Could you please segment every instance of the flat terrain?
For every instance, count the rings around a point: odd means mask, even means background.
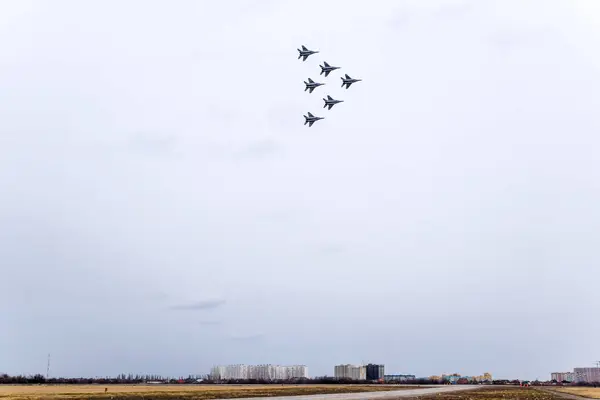
[[[551,390],[540,390],[532,388],[456,385],[450,386],[407,386],[385,385],[0,385],[0,400],[179,400],[190,400],[233,399],[252,398],[252,400],[292,400],[284,396],[297,396],[293,400],[381,400],[386,399],[427,400],[563,400],[570,395]],[[600,398],[598,389],[582,388],[567,388],[569,393],[573,393],[581,396],[590,394],[598,396],[593,398]],[[104,387],[108,388],[108,393],[104,393]]]
[[[418,396],[419,400],[493,400],[561,400],[562,398],[559,393],[537,390],[532,388],[510,387],[512,388],[493,387],[478,388],[468,392],[449,392],[428,396]]]
[[[561,387],[554,390],[561,392],[575,395],[595,399],[600,399],[600,388],[582,387]]]
[[[284,396],[300,396],[326,394],[402,391],[409,389],[419,389],[415,386],[381,385],[161,385],[151,385],[0,385],[0,400],[53,400],[104,399],[135,400],[139,399],[150,400],[172,400],[176,399],[193,400],[248,398]],[[108,388],[107,394],[103,391]]]

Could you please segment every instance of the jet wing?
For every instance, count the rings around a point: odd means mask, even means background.
[[[313,120],[312,119],[309,123],[309,127],[311,127],[315,121]]]
[[[310,118],[314,118],[314,115],[311,113],[309,112],[307,113]]]

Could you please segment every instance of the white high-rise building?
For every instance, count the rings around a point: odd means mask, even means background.
[[[308,370],[306,366],[304,365],[292,365],[294,366],[289,366],[285,367],[286,369],[287,377],[288,379],[297,378],[308,378]]]
[[[600,382],[600,367],[588,367],[586,368],[574,368],[574,377],[577,382],[586,382],[590,383],[595,382]]]
[[[349,364],[345,364],[343,365],[339,365],[335,366],[334,373],[335,378],[341,379],[366,380],[366,366],[353,365]]]
[[[248,365],[236,364],[238,365],[216,366],[211,369],[211,378],[219,380],[245,380],[249,379],[264,380],[285,380],[297,378],[308,378],[308,371],[305,365],[282,366],[269,364],[261,365]]]
[[[219,380],[224,379],[225,373],[225,366],[213,366],[211,369],[210,376],[212,379]]]

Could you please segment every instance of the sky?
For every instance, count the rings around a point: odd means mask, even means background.
[[[46,373],[47,354],[51,354],[50,376],[103,376],[130,373],[170,375],[205,374],[214,364],[306,364],[311,376],[332,375],[336,363],[383,362],[387,373],[410,373],[419,376],[458,372],[469,376],[489,372],[500,378],[549,379],[550,372],[592,365],[599,358],[600,244],[600,3],[595,0],[368,1],[161,1],[151,0],[57,1],[2,0],[0,8],[0,372],[23,374]],[[303,62],[296,57],[301,45],[320,51]],[[310,93],[303,91],[308,77],[327,84]],[[326,117],[309,128],[302,123],[307,112]],[[346,89],[339,87],[345,73],[363,80]],[[341,68],[325,78],[318,67],[324,61]],[[322,108],[326,94],[345,101],[329,110]]]

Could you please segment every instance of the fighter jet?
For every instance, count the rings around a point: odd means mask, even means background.
[[[315,88],[322,85],[325,85],[325,83],[319,83],[315,82],[310,78],[308,78],[308,84],[305,80],[304,82],[306,86],[305,91],[309,89],[309,93],[312,93]]]
[[[341,86],[343,87],[345,84],[347,90],[353,82],[354,83],[363,80],[361,79],[355,79],[351,78],[348,74],[345,74],[345,78],[343,77],[341,77],[342,81],[343,81]]]
[[[321,71],[320,75],[322,75],[324,72],[326,78],[330,72],[334,70],[341,68],[339,67],[331,66],[326,62],[324,60],[323,65],[320,65],[321,69]]]
[[[299,51],[299,55],[298,59],[302,58],[303,56],[303,61],[306,61],[307,57],[313,54],[318,53],[319,53],[319,51],[315,51],[309,50],[303,45],[301,46],[303,50],[299,49],[296,49]]]
[[[323,99],[325,103],[323,107],[323,108],[328,107],[329,110],[336,104],[343,102],[343,100],[337,100],[333,99],[329,94],[327,97],[327,99],[323,98]]]
[[[310,127],[314,124],[313,123],[319,120],[324,119],[324,117],[315,117],[312,113],[308,112],[308,116],[304,115],[305,121],[304,125],[309,124],[309,128]]]

